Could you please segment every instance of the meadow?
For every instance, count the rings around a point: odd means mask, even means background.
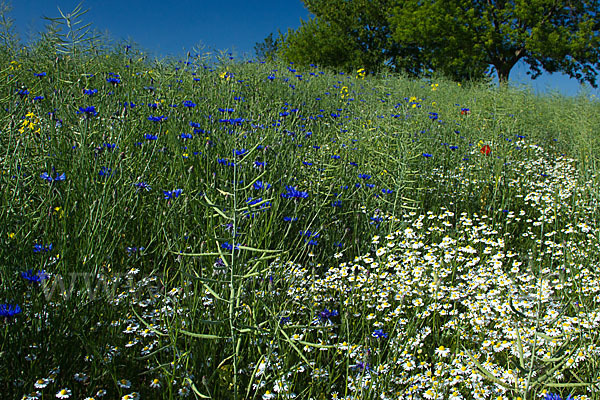
[[[93,56],[68,56],[26,51],[4,60],[0,78],[0,390],[6,399],[332,399],[598,399],[600,300],[598,202],[599,198],[600,102],[592,97],[536,96],[526,90],[481,84],[459,84],[444,79],[412,80],[393,74],[342,73],[311,67],[221,59],[208,65],[202,57],[153,63],[131,48]]]

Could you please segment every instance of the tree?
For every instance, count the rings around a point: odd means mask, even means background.
[[[278,53],[282,59],[300,65],[316,64],[336,69],[349,71],[354,69],[356,65],[361,65],[360,56],[359,52],[355,45],[343,33],[339,26],[329,23],[323,21],[318,18],[312,18],[307,21],[302,21],[301,26],[296,30],[288,29],[285,40]]]
[[[257,59],[263,61],[269,60],[272,61],[277,53],[279,46],[279,40],[273,38],[273,33],[271,33],[261,42],[257,42],[254,47],[254,49]]]
[[[587,81],[595,88],[597,72],[600,67],[600,1],[596,0],[425,0],[397,1],[391,21],[394,39],[399,43],[418,46],[435,69],[448,73],[456,71],[460,74],[478,74],[482,66],[491,65],[496,71],[501,84],[507,83],[512,68],[522,59],[531,67],[529,73],[534,79],[542,74],[542,69],[548,72],[562,72],[582,82]]]
[[[394,11],[403,2],[399,0],[303,0],[306,7],[316,17],[306,22],[297,30],[289,30],[284,46],[283,57],[291,61],[306,63],[313,62],[331,67],[349,70],[361,68],[373,72],[386,68],[413,76],[419,76],[431,70],[433,66],[427,53],[418,43],[409,41],[401,42],[394,38]]]
[[[385,64],[395,66],[399,48],[392,40],[388,19],[389,14],[395,2],[394,0],[303,0],[306,7],[311,12],[321,21],[335,28],[335,34],[343,36],[355,54],[355,61],[362,63],[353,67],[363,67],[369,70],[378,70]]]

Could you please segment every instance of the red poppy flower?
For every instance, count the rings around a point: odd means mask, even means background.
[[[491,153],[491,149],[490,146],[486,145],[485,145],[481,147],[480,152],[485,155],[487,156]]]

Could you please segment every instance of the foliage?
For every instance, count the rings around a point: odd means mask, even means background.
[[[280,42],[280,38],[273,39],[273,33],[271,33],[261,42],[256,43],[254,47],[255,54],[257,59],[263,61],[273,61],[279,48]]]
[[[394,28],[393,36],[399,43],[418,45],[432,62],[434,69],[456,76],[480,76],[487,64],[493,66],[501,83],[507,83],[512,68],[521,60],[528,64],[533,78],[538,77],[543,69],[549,72],[563,72],[583,82],[587,81],[595,87],[597,70],[600,66],[600,25],[598,21],[599,2],[595,0],[562,1],[546,0],[524,1],[488,1],[474,0],[448,1],[442,0],[424,1],[401,1],[394,10],[392,24]]]
[[[428,76],[432,71],[458,81],[481,80],[495,69],[501,83],[506,83],[513,67],[521,60],[528,64],[532,78],[538,77],[543,71],[562,72],[583,82],[595,83],[600,57],[600,40],[598,11],[600,4],[597,0],[581,0],[567,3],[553,0],[519,1],[492,1],[470,0],[453,1],[383,0],[372,1],[360,0],[304,0],[305,6],[316,16],[298,28],[288,32],[282,54],[286,60],[305,65],[312,63],[347,70],[363,67],[370,71],[378,71],[385,67],[414,76]]]
[[[384,69],[399,71],[415,76],[420,74],[428,68],[425,60],[421,58],[417,48],[413,46],[401,45],[392,38],[389,17],[395,2],[391,0],[368,1],[364,0],[345,1],[329,0],[310,0],[304,2],[309,11],[316,16],[308,21],[303,21],[301,27],[296,30],[289,30],[285,42],[284,59],[305,65],[312,63],[347,71],[351,71],[361,68],[374,72]]]
[[[361,63],[356,59],[361,56],[359,51],[356,47],[343,33],[342,29],[337,25],[315,18],[303,21],[298,29],[294,30],[290,28],[285,37],[285,41],[280,48],[279,53],[282,59],[292,63],[304,66],[311,64],[317,64],[341,70],[350,71],[354,69],[356,65]]]

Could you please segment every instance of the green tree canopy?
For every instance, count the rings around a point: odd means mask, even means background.
[[[529,65],[532,78],[538,77],[544,69],[549,72],[562,72],[582,82],[586,81],[596,87],[597,71],[600,67],[600,2],[596,0],[436,0],[409,0],[397,2],[391,22],[393,26],[393,37],[397,42],[420,47],[435,68],[447,73],[454,69],[460,73],[475,73],[484,65],[493,65],[501,83],[506,83],[513,67],[522,59]]]
[[[299,29],[288,31],[281,53],[284,59],[302,64],[317,63],[331,67],[349,70],[363,67],[370,71],[377,71],[384,66],[413,75],[422,75],[433,70],[456,80],[480,79],[495,70],[501,83],[506,83],[513,67],[520,61],[527,63],[530,69],[528,73],[535,79],[544,71],[565,73],[581,82],[587,81],[596,87],[596,77],[600,68],[600,0],[303,0],[307,8],[315,17],[303,23]]]
[[[347,36],[344,35],[340,27],[335,24],[328,23],[316,18],[312,18],[307,21],[303,21],[300,27],[296,30],[289,29],[285,38],[285,41],[281,47],[279,53],[282,58],[286,60],[300,65],[317,64],[341,70],[350,70],[359,63],[360,52]]]
[[[401,46],[393,38],[389,21],[397,0],[304,0],[306,7],[315,17],[303,22],[298,30],[289,30],[284,44],[283,58],[300,63],[315,63],[331,67],[352,70],[363,68],[372,72],[380,70],[385,67],[395,70],[401,70],[417,76],[424,68],[424,61],[419,58],[418,48],[409,46]]]

